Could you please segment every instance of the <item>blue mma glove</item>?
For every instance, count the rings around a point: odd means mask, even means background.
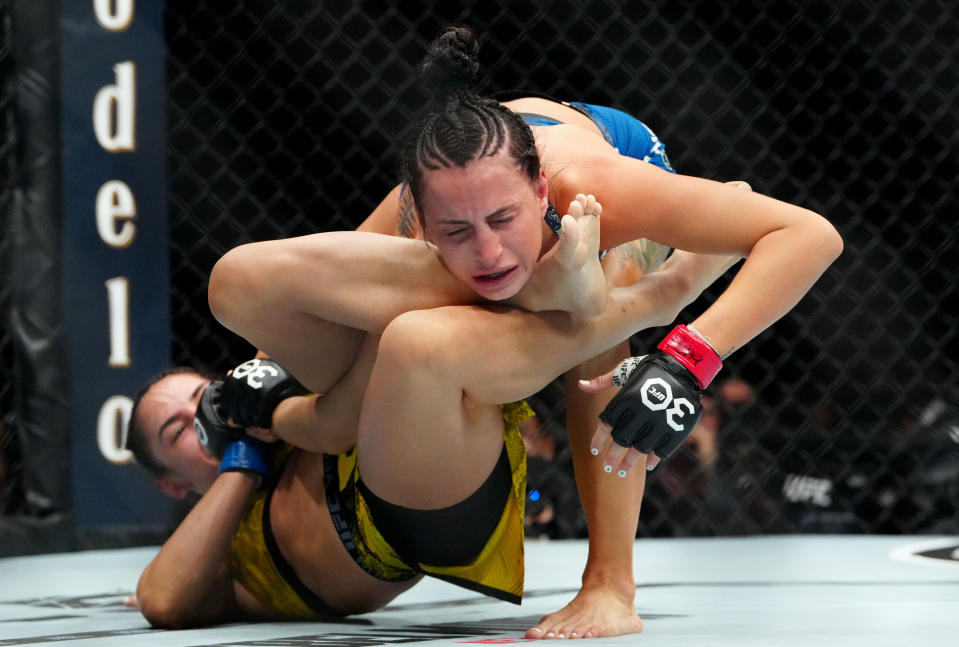
[[[273,411],[283,399],[310,393],[307,389],[279,364],[272,360],[255,358],[237,366],[224,381],[220,397],[219,409],[223,417],[245,428],[250,427],[271,428]]]

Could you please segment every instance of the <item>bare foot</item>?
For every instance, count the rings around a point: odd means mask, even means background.
[[[543,617],[537,625],[526,632],[525,638],[558,639],[590,638],[639,633],[643,632],[643,621],[636,612],[631,598],[627,600],[605,588],[588,588],[584,587],[570,603],[560,610]]]
[[[601,204],[591,195],[578,194],[575,200],[570,203],[568,213],[562,219],[562,229],[558,242],[538,262],[530,280],[513,301],[517,304],[531,311],[561,310],[585,316],[593,316],[602,313],[606,303],[608,290],[605,275],[599,261],[599,243]]]

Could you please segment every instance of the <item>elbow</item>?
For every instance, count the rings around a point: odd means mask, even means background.
[[[833,225],[823,217],[819,215],[808,224],[807,235],[811,252],[810,259],[820,259],[822,272],[829,267],[842,253],[844,246],[842,237]]]
[[[839,233],[832,224],[824,220],[826,230],[823,234],[826,249],[830,259],[830,263],[836,260],[841,254],[844,248],[844,241]]]
[[[191,625],[188,610],[172,596],[152,593],[141,585],[138,589],[137,595],[140,612],[152,627],[160,629],[182,629]]]

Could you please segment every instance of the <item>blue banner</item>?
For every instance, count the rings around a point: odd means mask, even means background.
[[[79,0],[61,3],[60,27],[61,85],[63,294],[69,369],[73,508],[77,525],[167,522],[172,508],[123,450],[123,433],[135,393],[170,362],[170,287],[165,189],[165,51],[162,1]]]

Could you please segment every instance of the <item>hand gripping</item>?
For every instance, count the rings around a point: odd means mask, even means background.
[[[220,409],[224,417],[243,427],[271,428],[273,411],[280,402],[289,397],[306,394],[310,392],[287,371],[274,360],[254,358],[236,367],[224,382],[221,396]]]

